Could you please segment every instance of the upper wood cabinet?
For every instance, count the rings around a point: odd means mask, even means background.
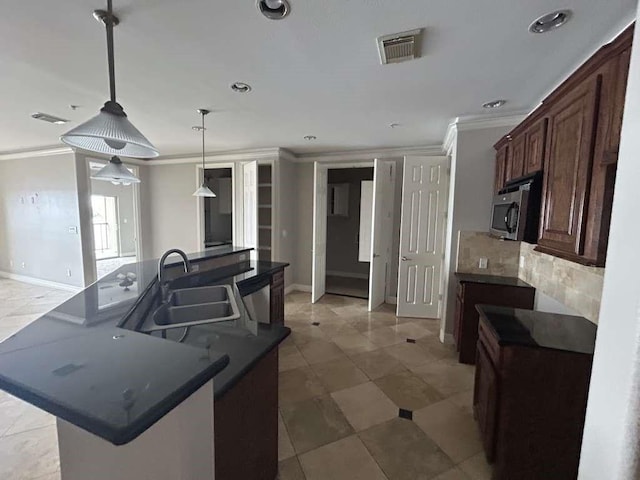
[[[586,220],[585,209],[589,185],[588,176],[591,168],[595,125],[595,115],[600,85],[599,77],[594,77],[586,81],[550,108],[549,115],[549,146],[545,160],[544,169],[543,202],[541,216],[542,222],[538,244],[570,254],[581,255],[583,251],[583,232]]]
[[[497,147],[496,162],[495,172],[494,189],[495,194],[504,187],[506,176],[506,171],[509,147],[507,142],[505,141],[501,146]]]
[[[524,174],[530,174],[542,170],[543,166],[546,144],[547,122],[547,118],[542,118],[534,123],[527,129],[526,136],[525,169]]]
[[[611,43],[603,47],[543,101],[541,106],[511,132],[497,143],[496,187],[502,177],[505,182],[521,175],[543,170],[543,190],[537,250],[588,265],[603,266],[605,262],[614,185],[634,28],[633,24]]]
[[[526,144],[526,133],[521,133],[515,137],[510,141],[508,159],[507,161],[505,178],[506,182],[522,176],[524,171]]]

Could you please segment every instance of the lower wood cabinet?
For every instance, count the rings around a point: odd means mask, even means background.
[[[476,363],[476,349],[478,337],[478,329],[479,315],[475,308],[476,304],[486,304],[526,309],[532,309],[534,304],[535,288],[516,278],[506,277],[496,277],[492,280],[488,280],[482,275],[457,274],[459,282],[456,300],[454,335],[460,363],[471,364]],[[483,277],[477,281],[477,277]]]
[[[284,281],[284,269],[273,274],[271,278],[270,287],[270,323],[284,324],[284,299],[285,295],[284,288],[285,290]]]
[[[493,466],[492,480],[574,480],[577,476],[592,360],[592,355],[529,346],[501,345],[495,332],[481,318],[480,323],[473,402],[474,414],[479,426],[487,459]]]

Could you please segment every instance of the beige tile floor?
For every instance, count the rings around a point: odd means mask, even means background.
[[[364,300],[327,295],[317,305],[311,305],[309,294],[294,292],[286,298],[286,322],[293,332],[280,348],[279,480],[359,480],[429,480],[489,480],[490,472],[483,455],[478,431],[471,414],[473,367],[458,365],[451,348],[440,343],[437,338],[438,324],[436,320],[397,319],[389,307],[368,314]],[[60,479],[57,441],[53,417],[0,391],[0,480],[56,480]],[[68,298],[71,293],[0,279],[0,341]],[[413,420],[399,419],[398,408],[413,410]],[[407,338],[414,339],[417,343],[407,343]]]
[[[390,305],[368,314],[365,300],[327,295],[318,304],[312,305],[308,294],[295,292],[287,296],[285,308],[287,324],[293,333],[280,347],[280,397],[279,440],[280,480],[354,479],[423,480],[490,480],[490,469],[485,460],[478,429],[471,410],[474,367],[458,364],[453,347],[441,344],[438,339],[439,321],[433,320],[396,318]],[[412,410],[413,420],[399,418],[399,408]]]

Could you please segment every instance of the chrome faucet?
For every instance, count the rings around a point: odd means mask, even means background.
[[[189,273],[191,270],[191,264],[185,252],[179,249],[170,249],[165,252],[160,259],[158,263],[158,281],[162,290],[162,296],[164,301],[166,298],[166,288],[164,284],[163,278],[164,264],[167,258],[171,255],[175,253],[181,256],[183,261],[184,271],[185,273]]]

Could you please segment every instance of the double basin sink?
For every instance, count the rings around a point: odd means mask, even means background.
[[[152,315],[152,322],[143,329],[148,332],[178,328],[186,328],[199,325],[236,320],[241,317],[232,287],[227,285],[212,286],[178,289],[171,291],[166,302],[156,309]]]

